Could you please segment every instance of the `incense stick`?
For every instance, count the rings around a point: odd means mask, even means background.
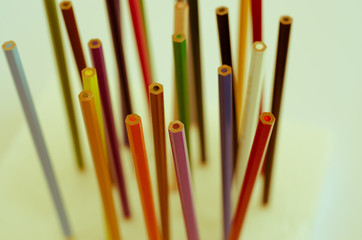
[[[228,240],[238,240],[245,218],[248,206],[252,193],[256,179],[257,175],[261,168],[263,159],[264,159],[267,149],[269,141],[273,128],[275,120],[273,114],[269,113],[262,113],[259,118],[258,124],[249,158],[246,174],[244,179],[239,198],[235,214],[233,220]]]
[[[143,129],[141,119],[137,114],[129,114],[125,120],[128,136],[137,178],[139,192],[142,204],[145,221],[149,239],[155,239],[153,240],[161,239],[161,237],[157,224],[156,214],[155,210],[150,177],[147,156],[144,139],[143,133]]]
[[[108,159],[108,155],[107,148],[105,133],[105,126],[103,122],[103,118],[101,104],[100,96],[99,91],[97,75],[96,70],[95,68],[84,68],[81,73],[83,82],[84,90],[88,90],[92,92],[94,97],[95,104],[97,116],[99,121],[102,140],[107,159]]]
[[[177,34],[185,34],[187,40],[185,41],[188,41],[187,37],[188,33],[189,25],[188,17],[189,13],[189,8],[187,3],[185,2],[178,2],[178,0],[175,4],[174,9],[174,33]],[[174,89],[174,93],[173,97],[174,103],[173,109],[174,111],[173,115],[174,113],[173,119],[178,119],[179,118],[178,113],[177,90],[177,84],[175,79]],[[190,68],[191,62],[190,64],[190,59],[192,59],[192,54],[187,54],[188,56],[188,79],[189,83],[192,81],[193,77],[193,75],[191,79],[190,76],[191,72],[189,66]],[[192,92],[190,91],[192,86],[189,84],[189,90],[190,94]],[[187,53],[190,53],[190,47],[187,48]],[[192,119],[189,120],[192,121]]]
[[[221,52],[222,64],[230,66],[232,69],[232,64],[231,45],[230,38],[228,12],[228,8],[224,7],[220,7],[216,9],[219,37],[220,48]],[[233,126],[233,150],[232,148],[233,154],[233,169],[235,169],[237,152],[238,144],[238,140],[237,123],[240,121],[237,118],[236,109],[239,107],[236,105],[237,101],[236,97],[237,83],[234,77],[232,83],[232,105],[233,109],[232,113],[233,121],[232,120]]]
[[[112,35],[113,44],[116,57],[120,83],[120,91],[121,103],[122,119],[125,119],[127,115],[133,112],[132,109],[131,99],[129,90],[127,74],[124,55],[122,38],[120,10],[120,4],[119,0],[106,0],[109,21],[111,29]],[[125,140],[125,144],[128,145],[128,140],[126,131],[124,123],[121,120],[121,124],[123,127],[123,136]]]
[[[47,15],[49,27],[51,34],[52,41],[56,58],[59,75],[60,75],[59,80],[61,84],[62,88],[63,95],[66,107],[68,120],[71,129],[72,139],[76,156],[77,164],[79,169],[84,169],[84,162],[80,144],[74,109],[70,85],[69,81],[68,74],[63,47],[62,39],[60,31],[56,6],[54,0],[44,0],[45,7]]]
[[[142,20],[144,28],[145,41],[146,41],[147,52],[149,57],[149,61],[151,62],[152,56],[150,50],[150,45],[148,36],[148,30],[145,11],[143,0],[139,0],[140,8],[141,10]],[[152,77],[152,66],[150,67],[151,75]]]
[[[241,132],[241,127],[242,129],[241,121],[243,109],[244,94],[245,80],[245,71],[246,53],[247,43],[248,21],[250,8],[249,4],[249,0],[240,0],[240,7],[239,38],[238,71],[238,82],[236,92],[234,91],[236,94],[237,104],[236,102],[237,112],[237,118],[239,121],[237,125],[239,135]]]
[[[220,120],[220,131],[221,151],[222,155],[221,159],[222,163],[222,181],[223,203],[223,212],[224,234],[224,239],[227,239],[228,233],[230,228],[231,218],[231,190],[233,163],[234,156],[233,155],[233,135],[234,131],[233,118],[232,83],[232,70],[230,66],[226,65],[222,65],[218,70],[219,86],[219,98]]]
[[[189,97],[188,96],[188,74],[186,46],[186,38],[184,34],[175,34],[172,36],[173,42],[174,61],[175,67],[175,71],[177,90],[178,103],[179,115],[181,121],[185,124],[185,128],[186,138],[188,139],[190,119]]]
[[[138,52],[141,64],[142,71],[147,98],[149,95],[149,86],[152,82],[151,65],[147,47],[144,24],[143,25],[143,20],[141,8],[139,1],[140,0],[128,0],[129,4],[135,36],[138,49]]]
[[[229,23],[228,8],[226,7],[220,7],[216,9],[217,22],[218,26],[218,29],[219,39],[221,54],[222,64],[228,65],[228,66],[232,67],[231,45],[230,40]]]
[[[143,0],[139,0],[140,9],[142,18],[143,25],[144,25],[146,40],[146,42],[148,42],[147,39],[148,34],[147,33],[147,28],[146,19],[145,21],[146,17],[144,9],[144,5]]]
[[[198,240],[199,236],[193,197],[190,172],[189,157],[184,128],[184,124],[179,121],[175,121],[170,123],[168,128],[170,140],[173,156],[175,169],[177,177],[178,189],[179,189],[184,218],[187,234],[189,240]]]
[[[251,10],[252,20],[253,38],[253,42],[260,41],[262,41],[262,0],[251,0]]]
[[[80,39],[76,21],[73,9],[72,3],[69,1],[64,1],[60,3],[60,6],[65,24],[72,49],[80,77],[81,82],[82,84],[82,73],[81,75],[82,70],[86,67],[86,64],[82,47]]]
[[[95,98],[91,91],[82,91],[79,95],[79,100],[81,107],[84,121],[87,131],[88,138],[89,142],[98,182],[98,184],[102,199],[103,207],[108,225],[109,229],[109,234],[113,240],[119,240],[120,236],[113,198],[110,174],[108,168],[106,154],[102,139],[100,123],[100,119],[98,118],[97,113],[96,107]]]
[[[242,118],[242,128],[239,153],[240,157],[238,160],[236,171],[236,185],[238,189],[241,186],[242,180],[244,176],[251,147],[252,147],[253,136],[254,136],[257,125],[257,116],[260,106],[260,99],[262,84],[264,73],[264,64],[266,45],[262,42],[255,42],[253,45],[247,89],[247,93],[245,97],[245,105]]]
[[[154,83],[149,86],[150,101],[153,131],[154,149],[155,153],[157,176],[158,190],[161,221],[162,225],[163,239],[168,240],[170,236],[169,229],[169,213],[168,190],[167,165],[166,151],[165,134],[164,100],[163,91],[163,84]]]
[[[189,20],[190,28],[191,41],[189,45],[191,47],[192,51],[193,65],[194,79],[196,95],[197,115],[202,151],[202,162],[206,164],[206,157],[205,136],[205,132],[203,110],[203,100],[202,81],[201,60],[200,45],[199,28],[198,5],[198,0],[189,0],[189,12],[190,22]],[[188,134],[186,130],[186,136]]]
[[[252,23],[253,39],[253,43],[257,41],[262,41],[262,0],[251,0],[251,9]],[[262,89],[260,105],[259,115],[262,113],[263,109],[263,105],[264,87],[262,87]]]
[[[91,53],[93,65],[97,71],[98,77],[98,81],[103,112],[104,118],[106,122],[106,128],[108,136],[110,140],[113,162],[115,169],[117,179],[117,183],[119,191],[122,204],[123,210],[125,217],[130,217],[130,212],[125,182],[119,149],[118,139],[117,138],[113,115],[112,106],[111,100],[109,92],[108,83],[101,41],[98,39],[91,39],[88,44]]]
[[[114,4],[114,6],[113,4],[116,13],[116,17],[118,22],[122,21],[121,20],[120,15],[121,11],[120,13],[121,9],[120,8],[120,0],[113,0]]]
[[[42,132],[28,85],[24,70],[21,61],[15,42],[9,41],[3,44],[3,49],[5,53],[13,78],[24,112],[40,161],[53,201],[61,224],[64,235],[67,237],[71,237],[71,231],[69,221],[67,217],[56,179]]]
[[[282,100],[283,87],[287,57],[289,40],[291,26],[292,22],[292,18],[288,16],[283,16],[280,18],[279,31],[279,35],[277,52],[275,72],[274,81],[274,86],[272,104],[272,111],[276,118],[279,118]],[[277,139],[278,127],[276,123],[274,133],[271,137],[269,150],[268,150],[265,161],[265,182],[263,199],[263,203],[267,204],[269,200],[270,186],[271,182],[272,168],[273,164],[275,147]]]
[[[189,14],[189,5],[185,2],[176,2],[174,8],[174,33],[183,34],[186,36],[188,35],[189,27],[189,18],[188,20]]]

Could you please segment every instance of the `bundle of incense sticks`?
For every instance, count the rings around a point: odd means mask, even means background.
[[[164,105],[164,93],[169,92],[159,83],[153,83],[152,79],[149,43],[147,39],[145,14],[142,0],[129,1],[129,4],[138,53],[151,114],[154,151],[156,166],[158,202],[155,203],[146,147],[151,143],[145,139],[141,117],[134,113],[130,96],[122,40],[120,0],[106,0],[109,20],[120,81],[122,121],[115,121],[102,45],[100,39],[91,39],[88,44],[93,67],[87,66],[82,47],[73,7],[71,1],[64,1],[60,5],[64,22],[83,89],[78,96],[80,108],[88,138],[90,149],[102,202],[109,239],[122,239],[113,194],[113,186],[118,190],[124,217],[129,220],[132,212],[127,191],[127,180],[124,174],[122,152],[124,147],[120,145],[116,125],[120,124],[124,129],[126,148],[128,143],[131,151],[143,213],[145,226],[149,239],[171,239],[171,219],[169,207],[168,172],[165,115],[169,112]],[[216,9],[222,67],[213,70],[218,71],[221,166],[222,179],[223,239],[234,240],[239,239],[256,179],[265,157],[265,184],[263,202],[268,203],[270,194],[271,178],[277,139],[277,128],[276,119],[280,116],[283,86],[292,18],[284,15],[280,19],[272,104],[272,112],[263,113],[257,118],[260,107],[262,87],[264,73],[266,44],[262,40],[262,0],[251,0],[251,7],[248,0],[241,0],[239,46],[237,67],[233,70],[231,42],[227,7],[220,7]],[[189,147],[193,140],[190,136],[191,108],[196,108],[195,112],[201,139],[201,162],[206,163],[206,149],[204,136],[201,63],[198,0],[191,0],[187,3],[178,1],[175,6],[175,32],[172,36],[173,53],[175,72],[178,119],[169,123],[168,132],[173,161],[184,221],[184,225],[188,239],[198,240],[200,236],[194,199]],[[48,185],[64,235],[70,237],[72,232],[55,176],[20,58],[15,41],[4,42],[3,48]],[[77,96],[71,92],[56,9],[55,0],[44,0],[65,101],[78,167],[84,168],[83,158],[72,99]],[[252,12],[253,44],[249,44],[247,39],[248,15]],[[234,213],[232,207],[232,185],[240,195]],[[252,51],[249,70],[245,72],[247,49]],[[195,99],[189,98],[190,92],[189,84],[195,86]],[[156,209],[156,203],[159,207],[159,213]]]

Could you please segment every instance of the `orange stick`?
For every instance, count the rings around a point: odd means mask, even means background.
[[[107,163],[106,152],[103,144],[100,126],[96,111],[94,96],[91,91],[83,91],[78,95],[79,99],[82,110],[84,122],[87,130],[87,133],[96,173],[99,187],[101,194],[103,205],[104,210],[109,229],[109,233],[112,240],[121,240],[120,236],[113,198],[109,170]]]
[[[137,114],[129,114],[125,120],[126,124],[127,132],[133,159],[137,178],[138,186],[142,204],[146,226],[148,234],[149,239],[156,240],[160,240],[161,238],[160,232],[158,228],[155,210],[150,177],[146,150],[144,140],[143,129],[141,119]]]

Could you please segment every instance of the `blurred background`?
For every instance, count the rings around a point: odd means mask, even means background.
[[[362,165],[361,141],[362,97],[362,34],[358,31],[362,18],[360,11],[362,4],[359,0],[329,1],[263,0],[263,39],[267,46],[264,109],[269,111],[280,15],[288,15],[293,18],[281,116],[279,129],[281,131],[270,206],[261,207],[261,181],[257,184],[241,239],[362,239],[362,193],[360,189]],[[0,1],[0,43],[10,40],[16,41],[39,118],[75,233],[75,239],[104,239],[100,202],[87,140],[77,96],[81,89],[76,66],[59,7],[58,12],[67,60],[77,118],[82,140],[84,154],[88,157],[85,172],[80,173],[76,168],[69,131],[43,0]],[[61,233],[14,84],[3,51],[0,60],[0,239],[62,239]],[[195,190],[202,239],[221,239],[221,195],[217,195],[221,187],[220,152],[217,68],[221,65],[215,9],[220,6],[228,6],[232,46],[233,62],[237,63],[239,0],[199,0],[200,32],[204,103],[207,132],[208,166],[196,165]],[[154,81],[164,84],[165,94],[166,125],[172,120],[173,95],[173,58],[172,45],[174,1],[144,1],[149,36]],[[117,128],[120,138],[123,122],[121,118],[118,91],[118,76],[105,3],[103,0],[72,0],[87,64],[91,65],[87,42],[94,37],[102,41]],[[123,37],[127,68],[134,111],[142,117],[152,177],[155,179],[151,126],[131,19],[128,2],[121,0]],[[130,193],[133,197],[136,215],[129,223],[120,223],[123,239],[144,239],[145,233],[139,202],[130,153],[123,147],[123,162],[126,166]],[[184,227],[177,194],[172,195],[174,208],[173,239],[185,239]],[[169,154],[168,165],[173,169],[173,163]],[[153,181],[154,193],[157,184]]]

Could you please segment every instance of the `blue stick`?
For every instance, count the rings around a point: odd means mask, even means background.
[[[233,160],[233,125],[232,90],[232,70],[230,66],[226,65],[222,65],[218,70],[219,88],[219,97],[220,119],[221,144],[222,162],[222,181],[223,203],[223,212],[224,234],[224,239],[226,240],[230,229],[231,221],[231,186],[232,182]]]
[[[19,96],[31,133],[34,142],[36,147],[39,158],[50,190],[62,227],[64,233],[66,237],[71,237],[71,231],[69,223],[62,200],[55,177],[53,169],[51,164],[50,159],[42,133],[35,109],[31,96],[21,61],[15,42],[11,41],[3,43],[3,49],[6,55],[7,59]]]

